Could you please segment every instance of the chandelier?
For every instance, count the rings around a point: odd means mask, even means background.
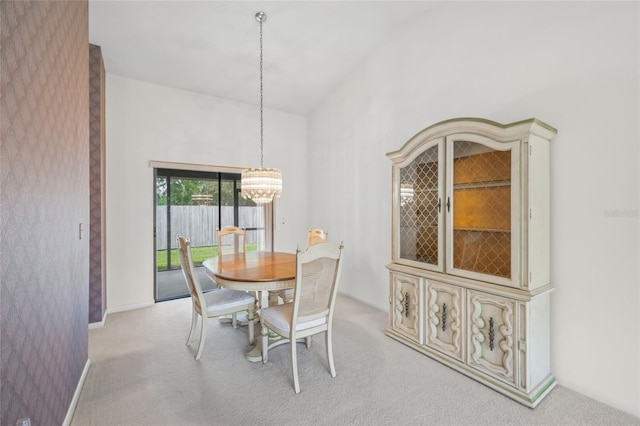
[[[280,170],[275,168],[264,168],[263,165],[263,45],[262,26],[267,17],[266,13],[262,12],[255,13],[255,19],[260,23],[260,149],[261,153],[260,162],[260,168],[251,168],[243,170],[241,176],[241,195],[245,198],[249,198],[257,204],[271,203],[273,199],[281,196],[282,192],[282,174]]]

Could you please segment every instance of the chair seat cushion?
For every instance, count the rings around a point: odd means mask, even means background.
[[[207,312],[215,315],[216,312],[228,310],[232,308],[240,308],[243,306],[252,304],[255,300],[253,296],[247,293],[242,291],[221,288],[203,294],[207,307]]]
[[[293,308],[293,303],[286,303],[279,305],[261,309],[260,313],[260,317],[264,322],[272,324],[276,328],[288,332],[290,331],[290,323],[292,318]],[[325,324],[326,322],[326,317],[322,317],[313,320],[297,323],[296,327],[296,331],[304,330]]]

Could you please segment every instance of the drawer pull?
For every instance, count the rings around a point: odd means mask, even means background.
[[[493,317],[490,317],[489,322],[489,347],[492,352],[494,348],[495,331],[494,330],[494,321]]]
[[[447,308],[446,303],[443,303],[442,308],[442,331],[444,332],[446,328],[447,312]]]
[[[409,316],[410,300],[409,293],[407,292],[405,292],[404,297],[404,313],[406,318],[410,317]]]

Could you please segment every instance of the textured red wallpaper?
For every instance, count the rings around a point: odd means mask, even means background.
[[[19,418],[29,417],[34,425],[60,425],[64,420],[88,357],[89,205],[89,88],[88,1],[4,1],[0,3],[0,362],[0,425],[14,425]],[[79,223],[85,230],[83,238],[79,238]]]

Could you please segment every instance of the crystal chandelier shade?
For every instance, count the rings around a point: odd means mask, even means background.
[[[282,174],[279,169],[271,168],[250,168],[242,171],[241,180],[241,195],[246,198],[249,198],[257,204],[262,204],[271,202],[275,198],[280,197],[282,190]]]
[[[266,21],[267,15],[263,12],[258,12],[255,16],[256,20],[260,23],[260,143],[261,157],[260,168],[252,168],[243,170],[241,176],[241,195],[246,198],[250,199],[257,204],[264,204],[272,202],[274,198],[280,197],[282,193],[282,174],[280,170],[275,168],[264,168],[263,163],[263,60],[263,49],[262,24]]]

